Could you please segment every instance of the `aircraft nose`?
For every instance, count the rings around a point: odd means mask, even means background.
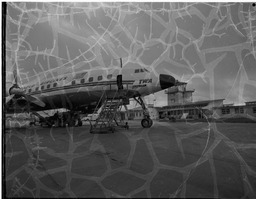
[[[160,82],[160,85],[162,89],[164,89],[174,86],[176,82],[175,78],[173,76],[164,74],[160,74],[159,78]]]

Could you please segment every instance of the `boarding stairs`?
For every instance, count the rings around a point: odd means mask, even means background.
[[[101,107],[98,111],[99,115],[94,124],[91,124],[90,134],[91,133],[95,133],[112,132],[112,134],[115,130],[116,125],[117,126],[121,127],[128,128],[128,124],[123,122],[121,115],[121,110],[125,100],[122,96],[121,96],[117,94],[116,93],[114,97],[108,97],[107,95]]]

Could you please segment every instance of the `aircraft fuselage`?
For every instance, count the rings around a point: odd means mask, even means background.
[[[123,91],[125,91],[126,98],[130,98],[138,96],[145,96],[159,91],[172,86],[175,84],[175,80],[172,76],[166,75],[157,75],[150,69],[141,67],[138,65],[131,67],[127,67],[119,68],[121,67],[109,68],[97,68],[74,73],[64,74],[53,78],[45,79],[38,78],[38,79],[23,86],[26,95],[30,95],[36,97],[46,104],[43,108],[35,105],[31,106],[31,110],[37,111],[61,108],[73,109],[99,102],[103,94],[114,96],[118,88],[116,79],[118,74],[122,74]]]

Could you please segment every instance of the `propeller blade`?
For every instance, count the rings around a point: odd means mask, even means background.
[[[13,73],[15,84],[18,85],[18,81],[17,72],[17,66],[16,61],[15,61]]]
[[[36,97],[24,94],[23,96],[30,102],[42,107],[45,107],[45,103],[41,101],[41,100]]]
[[[120,65],[122,69],[122,58],[120,58]]]
[[[10,95],[5,98],[6,100],[6,105],[15,95],[16,94],[11,94],[13,95]]]

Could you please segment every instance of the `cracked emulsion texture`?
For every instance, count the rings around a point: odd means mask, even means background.
[[[119,58],[122,57],[125,65],[138,65],[152,68],[156,74],[161,73],[171,74],[181,81],[189,82],[196,90],[195,95],[200,99],[213,99],[222,98],[239,103],[253,99],[253,93],[256,93],[256,71],[255,32],[256,12],[251,3],[163,3],[159,2],[151,3],[50,3],[17,3],[11,2],[7,4],[6,29],[6,59],[7,79],[11,74],[13,63],[17,62],[19,78],[22,84],[37,78],[50,78],[59,74],[75,72],[99,66],[106,67],[119,66]],[[162,132],[171,132],[168,138],[160,143],[154,139],[153,128],[119,133],[118,141],[125,143],[123,148],[114,143],[117,138],[113,139],[99,135],[78,138],[74,128],[61,129],[66,133],[54,134],[54,129],[47,130],[50,144],[45,141],[40,131],[29,127],[21,133],[18,129],[5,134],[5,177],[8,197],[68,196],[94,196],[103,197],[124,196],[185,197],[193,196],[192,187],[200,185],[203,196],[217,196],[231,197],[220,184],[232,184],[239,187],[234,194],[239,197],[253,197],[256,174],[245,157],[248,150],[255,152],[256,145],[253,141],[243,144],[223,134],[215,123],[206,123],[195,129],[180,129],[160,123],[155,123]],[[219,157],[220,162],[212,159],[226,150],[232,160],[229,164],[230,172],[239,173],[240,179],[232,179],[224,171],[224,177],[217,179],[218,169],[223,164],[221,160],[225,155]],[[204,171],[211,179],[211,185],[207,186],[203,179],[200,183],[193,177]],[[203,146],[193,146],[192,142],[199,139],[205,140]],[[179,152],[175,155],[168,151],[170,144]],[[194,151],[198,152],[198,156],[188,155]],[[147,162],[147,168],[142,168],[143,161]],[[159,102],[165,98],[158,95]],[[145,154],[141,160],[140,152]],[[186,123],[190,128],[195,125]],[[65,139],[56,135],[66,136]],[[162,183],[164,176],[167,181]],[[88,187],[88,193],[83,187]],[[14,158],[19,158],[18,163]],[[170,158],[164,158],[169,154]]]

